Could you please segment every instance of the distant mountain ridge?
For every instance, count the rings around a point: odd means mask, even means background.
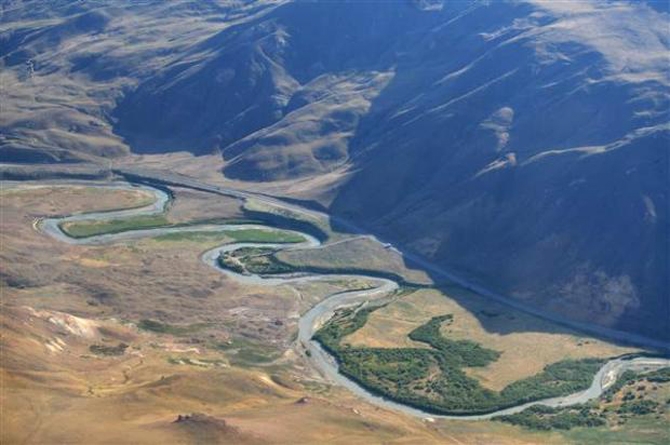
[[[496,290],[571,317],[670,341],[669,185],[670,109],[670,13],[665,2],[446,2],[427,0],[399,2],[203,2],[99,2],[95,8],[63,2],[36,4],[28,18],[4,2],[0,54],[5,65],[4,77],[6,110],[0,121],[2,149],[10,159],[32,162],[91,160],[133,152],[146,153],[187,150],[199,153],[222,152],[227,177],[250,181],[294,179],[336,171],[351,173],[338,186],[330,211],[354,220],[444,266]]]

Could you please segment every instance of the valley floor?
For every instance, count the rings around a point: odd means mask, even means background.
[[[606,425],[538,432],[521,423],[420,418],[372,405],[329,381],[312,366],[304,345],[296,341],[301,316],[327,297],[340,292],[374,287],[373,280],[335,277],[270,286],[236,280],[200,262],[201,254],[220,244],[246,242],[292,243],[300,240],[280,230],[191,230],[96,245],[62,243],[39,230],[42,218],[84,212],[143,207],[153,198],[143,190],[118,190],[86,184],[6,183],[1,190],[2,290],[2,443],[158,443],[530,443],[599,442],[614,431],[660,444],[667,440],[669,383],[663,381],[638,383],[631,389],[623,387],[593,408],[604,414]],[[436,288],[423,271],[409,268],[395,251],[377,246],[369,239],[331,232],[327,221],[302,221],[318,227],[328,238],[320,251],[254,252],[254,257],[240,257],[240,266],[274,274],[278,265],[297,272],[309,267],[344,272],[373,269],[411,283],[370,314],[361,326],[340,339],[347,348],[428,350],[429,345],[412,339],[410,334],[437,315],[451,314],[451,322],[438,325],[439,335],[452,340],[472,342],[498,355],[483,365],[462,368],[465,376],[490,391],[498,391],[515,382],[537,375],[546,367],[566,359],[602,359],[638,351],[585,336],[492,302],[456,286]],[[257,217],[264,204],[174,186],[167,211],[159,218],[100,224],[99,220],[68,227],[82,237],[154,227],[192,227],[195,222],[214,225],[224,221],[242,223]],[[630,408],[630,393],[653,409],[641,414]]]

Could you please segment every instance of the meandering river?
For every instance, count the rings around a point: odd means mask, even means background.
[[[200,259],[206,264],[233,279],[243,283],[268,286],[284,285],[328,278],[363,279],[376,285],[370,289],[341,292],[330,295],[301,316],[298,326],[297,343],[308,351],[307,359],[325,378],[335,384],[341,385],[372,404],[422,418],[446,418],[466,420],[481,420],[522,411],[530,406],[538,404],[555,407],[579,404],[599,397],[605,389],[614,383],[619,375],[626,370],[644,370],[670,366],[670,359],[662,358],[640,357],[629,359],[613,359],[604,364],[594,377],[591,386],[584,391],[565,396],[531,402],[485,414],[473,415],[441,415],[429,413],[386,399],[370,392],[338,372],[338,364],[312,337],[317,330],[334,315],[335,311],[348,306],[373,302],[390,295],[398,288],[398,283],[388,279],[362,275],[308,274],[266,276],[241,274],[220,267],[217,260],[220,254],[244,247],[261,247],[277,249],[316,249],[322,246],[319,240],[303,232],[282,229],[282,231],[297,234],[304,238],[304,242],[291,244],[265,243],[231,243],[211,249],[202,254]],[[253,224],[211,224],[196,226],[170,227],[127,231],[119,233],[98,235],[85,238],[72,238],[61,230],[60,225],[66,222],[125,218],[141,215],[152,215],[164,212],[169,202],[169,197],[165,192],[151,187],[122,184],[104,185],[115,189],[144,190],[156,197],[153,203],[144,207],[123,210],[76,214],[58,218],[46,218],[37,225],[38,229],[60,241],[80,245],[98,245],[175,233],[211,231],[215,232],[253,229],[268,230],[268,226]]]

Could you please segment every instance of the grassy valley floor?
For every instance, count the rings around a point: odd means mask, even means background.
[[[32,228],[36,218],[80,212],[146,205],[147,196],[140,192],[52,186],[1,190],[2,331],[2,419],[0,438],[1,443],[290,443],[561,443],[605,440],[614,436],[601,427],[565,431],[539,431],[500,422],[427,421],[369,405],[347,391],[324,383],[293,343],[300,315],[326,296],[339,291],[369,287],[363,279],[348,281],[334,279],[276,287],[241,285],[199,262],[199,254],[219,244],[244,240],[294,243],[298,238],[277,230],[176,234],[98,246],[75,246],[57,242]],[[496,393],[516,382],[530,379],[564,359],[577,363],[632,351],[570,332],[504,309],[457,289],[422,289],[402,292],[388,305],[370,312],[336,336],[344,353],[364,359],[362,369],[380,369],[386,386],[400,373],[408,380],[414,371],[422,373],[424,382],[439,378],[441,360],[452,370],[460,370],[463,381],[475,381],[481,390]],[[206,220],[246,219],[243,203],[233,199],[175,188],[175,200],[162,222],[184,224]],[[639,433],[653,442],[663,438],[656,418],[634,417],[614,428],[627,438]],[[384,258],[383,248],[370,268],[392,263],[393,274],[416,278],[417,274],[392,258]],[[397,349],[429,358],[423,364],[400,360],[380,363]],[[323,267],[329,260],[304,257],[302,264]],[[655,393],[661,395],[666,384],[657,382]],[[326,255],[339,255],[336,249],[325,249]],[[357,350],[382,351],[356,355]]]

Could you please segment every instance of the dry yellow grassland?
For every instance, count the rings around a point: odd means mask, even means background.
[[[137,205],[148,197],[139,194],[91,188],[75,189],[56,187],[2,192],[2,299],[0,309],[1,392],[0,443],[243,443],[344,443],[462,444],[467,443],[540,443],[554,440],[558,436],[532,433],[491,422],[427,422],[363,403],[346,390],[325,384],[301,356],[290,349],[298,315],[330,292],[367,284],[330,282],[322,288],[315,282],[295,290],[287,286],[275,288],[241,286],[199,262],[198,255],[204,250],[225,241],[226,237],[202,240],[163,241],[146,239],[105,246],[74,246],[56,241],[36,231],[31,224],[36,217]],[[240,216],[237,204],[217,196],[179,190],[168,217],[181,220]],[[240,337],[280,360],[271,366],[234,364],[244,346],[235,351],[218,349],[216,344]],[[143,331],[136,326],[141,319],[157,319],[176,327],[197,326],[183,335]],[[420,307],[415,315],[404,315],[411,322],[425,318],[434,308],[419,305],[419,294],[407,298],[402,304]],[[95,352],[127,345],[119,355]],[[365,331],[377,329],[378,312]],[[201,413],[176,423],[178,415]],[[393,332],[407,331],[403,325]]]

